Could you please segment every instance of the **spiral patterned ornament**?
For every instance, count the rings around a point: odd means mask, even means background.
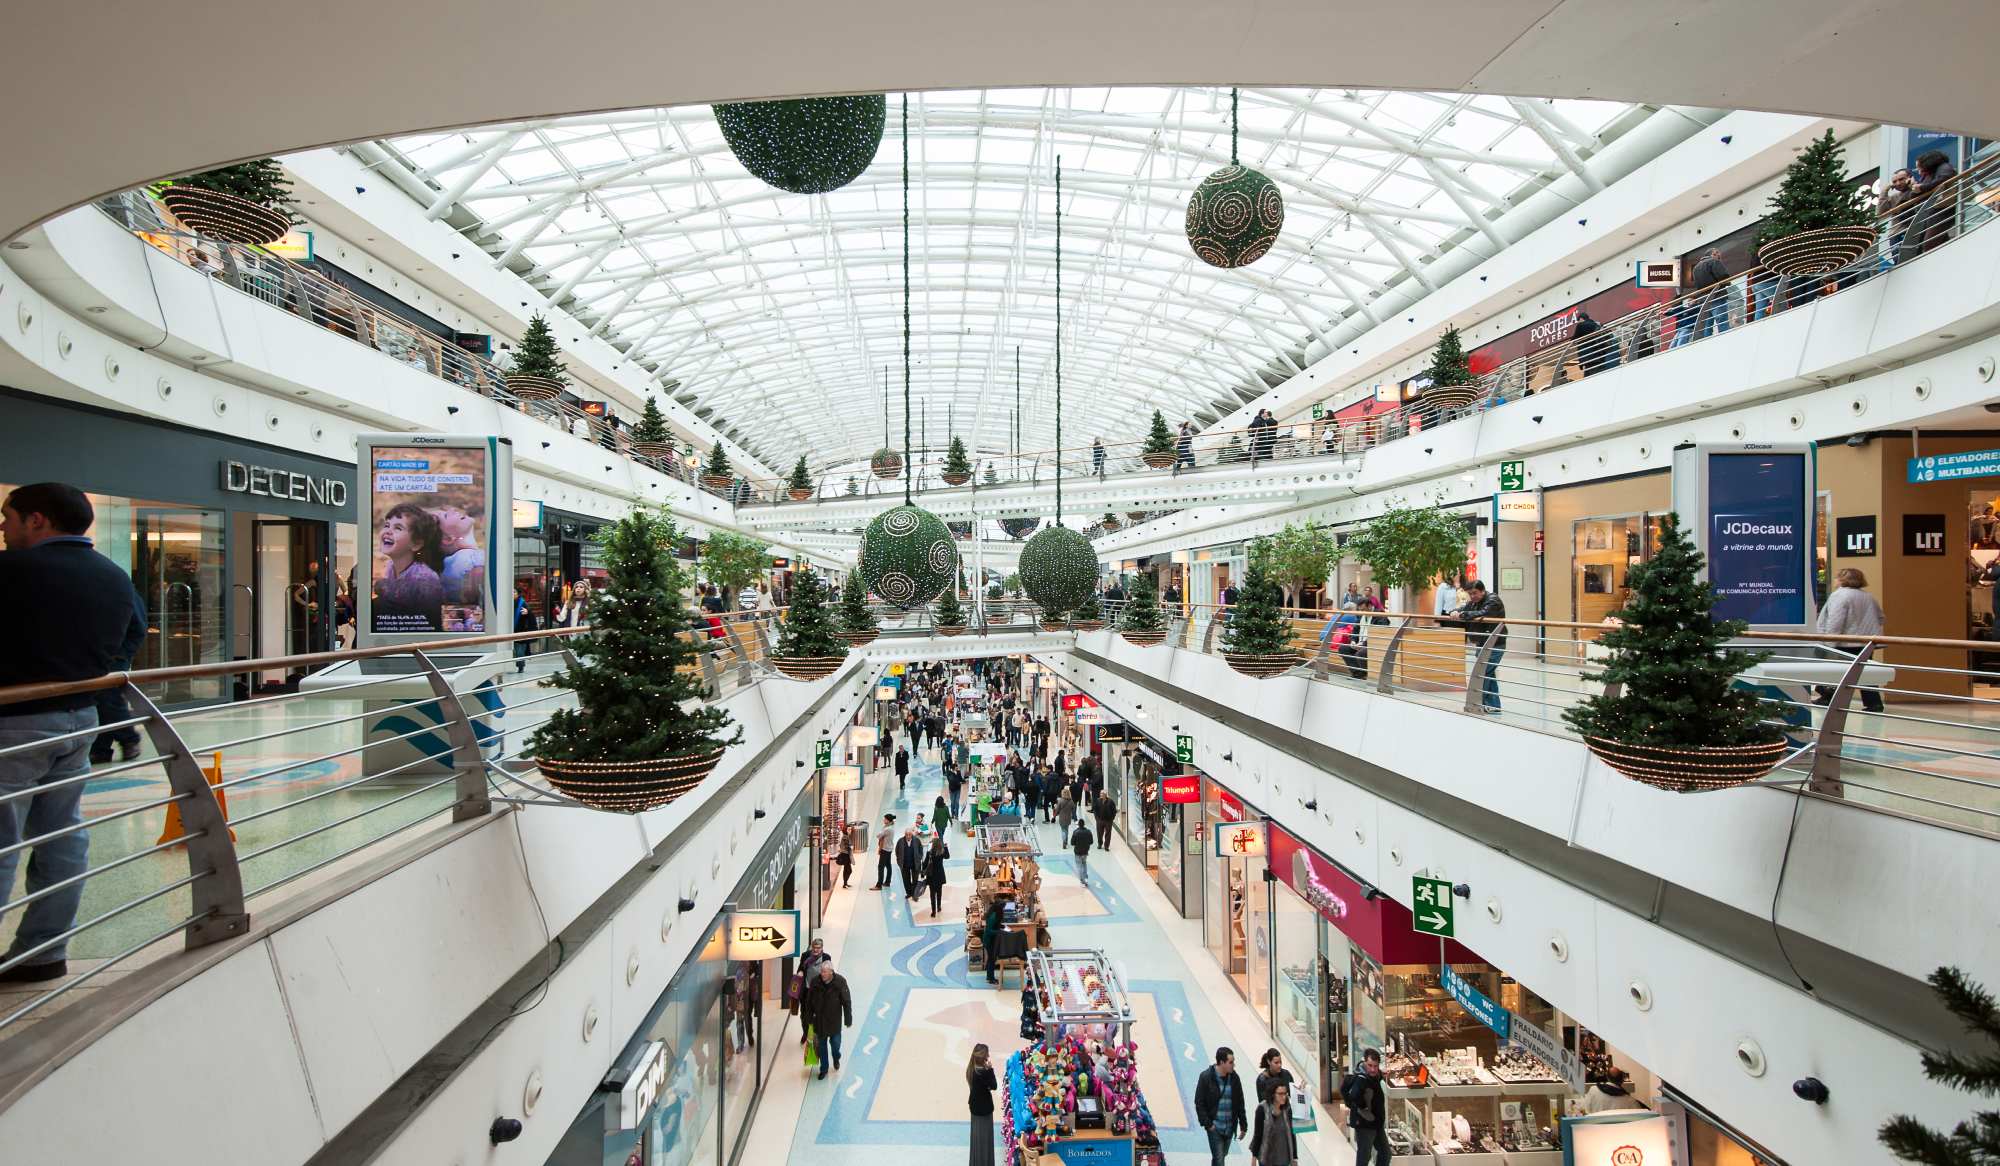
[[[1197,186],[1187,207],[1185,231],[1195,255],[1212,266],[1227,269],[1247,266],[1265,255],[1274,244],[1284,221],[1284,203],[1277,184],[1258,171],[1234,164],[1213,172]]]
[[[884,512],[871,521],[863,534],[859,568],[870,589],[886,602],[906,610],[930,603],[952,580],[960,560],[951,534],[944,522],[926,510],[906,504]]]
[[[1081,533],[1055,524],[1037,533],[1021,547],[1018,569],[1022,588],[1031,600],[1047,614],[1065,614],[1073,610],[1094,592],[1098,567],[1097,553]]]
[[[825,193],[847,185],[872,163],[882,141],[886,120],[886,95],[869,95],[718,104],[712,108],[725,139],[737,159],[755,176],[778,189],[799,194]]]

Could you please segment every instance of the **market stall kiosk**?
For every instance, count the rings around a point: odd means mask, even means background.
[[[1138,1085],[1132,1009],[1121,978],[1100,949],[1040,950],[1029,955],[1027,990],[1039,1006],[1043,1036],[1008,1058],[1004,1080],[1003,1138],[1008,1166],[1163,1166],[1156,1126]]]
[[[1017,822],[988,822],[975,827],[974,867],[975,885],[967,905],[965,945],[971,967],[984,969],[987,957],[1001,961],[1001,970],[1025,969],[1025,961],[1037,950],[1051,945],[1046,913],[1039,900],[1041,848],[1033,825]],[[985,952],[981,935],[988,908],[996,901],[1002,906],[1004,929],[994,952]]]

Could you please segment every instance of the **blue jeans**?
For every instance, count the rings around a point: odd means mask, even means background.
[[[1497,675],[1497,669],[1505,652],[1505,648],[1496,646],[1488,658],[1482,672],[1482,703],[1484,707],[1498,711],[1501,705]]]
[[[33,951],[24,964],[30,966],[66,960],[67,941],[50,942],[73,926],[83,892],[81,881],[29,904],[23,911],[19,927],[4,960]],[[0,848],[82,823],[81,800],[85,783],[80,781],[0,804]],[[13,793],[88,773],[92,734],[86,732],[51,745],[0,755],[0,793]],[[27,868],[27,894],[81,874],[87,868],[88,831],[77,830],[32,846]],[[98,723],[95,707],[0,716],[0,750],[93,727]],[[0,899],[10,899],[20,850],[0,856]]]
[[[1750,319],[1762,318],[1769,312],[1774,310],[1780,283],[1776,276],[1756,280],[1752,287],[1752,295]]]
[[[1695,338],[1699,339],[1708,336],[1712,329],[1716,334],[1725,333],[1729,330],[1729,300],[1725,289],[1718,285],[1716,292],[1700,309]]]
[[[1233,1131],[1228,1129],[1218,1130],[1210,1127],[1207,1131],[1212,1166],[1223,1166],[1231,1144]]]
[[[830,1033],[814,1032],[815,1052],[820,1063],[819,1075],[823,1076],[828,1070],[829,1065],[840,1060],[842,1047],[842,1031],[837,1028]],[[829,1061],[829,1049],[831,1056]]]
[[[1356,1146],[1356,1166],[1370,1166],[1372,1150],[1374,1162],[1381,1166],[1388,1166],[1391,1154],[1384,1126],[1367,1127],[1357,1127],[1352,1130]]]

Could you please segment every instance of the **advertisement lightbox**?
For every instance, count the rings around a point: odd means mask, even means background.
[[[358,646],[443,639],[511,631],[500,589],[512,582],[512,447],[508,440],[490,435],[362,434],[357,437],[357,497],[362,509],[365,582],[358,578],[355,593]]]
[[[1682,526],[1706,557],[1706,579],[1717,593],[1714,619],[1742,619],[1758,630],[1810,631],[1814,615],[1812,593],[1815,480],[1812,445],[1798,443],[1782,444],[1753,443],[1740,445],[1688,445],[1674,451],[1672,498]]]

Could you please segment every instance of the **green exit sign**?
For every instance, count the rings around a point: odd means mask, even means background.
[[[1177,735],[1176,742],[1176,755],[1179,762],[1185,765],[1194,763],[1194,740],[1192,735]]]
[[[825,738],[817,740],[815,747],[815,767],[821,769],[830,768],[833,763],[833,744],[831,740]]]
[[[1505,492],[1517,492],[1526,490],[1525,477],[1525,460],[1503,461],[1500,465],[1500,491]]]
[[[1454,902],[1452,884],[1447,880],[1413,876],[1413,892],[1411,908],[1414,932],[1446,938],[1454,938]]]
[[[1323,403],[1316,403],[1312,406],[1311,413],[1311,418],[1316,421],[1324,419],[1325,415],[1325,407]]]

